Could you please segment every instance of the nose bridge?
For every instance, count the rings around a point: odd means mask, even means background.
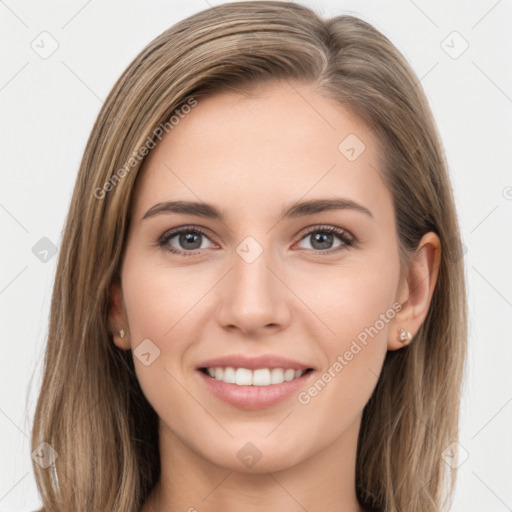
[[[284,295],[284,286],[274,274],[275,270],[271,271],[276,265],[273,257],[274,251],[268,246],[270,237],[261,235],[257,240],[255,236],[247,236],[236,247],[232,262],[232,268],[223,295],[219,319],[223,325],[234,325],[245,331],[253,331],[269,325],[274,326],[285,323],[287,316]]]
[[[250,236],[243,240],[236,248],[236,255],[234,259],[233,279],[237,295],[241,298],[260,299],[265,295],[267,304],[271,294],[270,272],[268,267],[272,267],[271,249],[265,241],[265,246],[259,243],[254,237]]]

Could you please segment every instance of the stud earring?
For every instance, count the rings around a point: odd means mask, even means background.
[[[125,333],[123,329],[121,329],[118,333],[120,337],[120,338],[124,338]]]
[[[400,328],[398,338],[399,341],[404,344],[412,339],[412,337],[411,333],[402,328]]]

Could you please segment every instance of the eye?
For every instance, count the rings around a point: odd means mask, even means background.
[[[313,229],[309,230],[306,234],[301,237],[300,242],[301,242],[310,238],[311,240],[310,245],[313,250],[318,253],[328,254],[354,246],[356,242],[354,237],[347,232],[346,230],[332,226],[318,226]],[[340,241],[337,246],[332,247],[332,245],[336,238]]]
[[[195,251],[207,248],[203,243],[205,240],[209,240],[205,232],[197,227],[184,226],[165,233],[157,242],[158,245],[173,253],[176,253],[184,256],[195,255]]]
[[[156,242],[157,245],[172,253],[178,254],[182,256],[189,256],[198,255],[197,251],[208,248],[206,241],[210,240],[207,235],[206,231],[194,226],[183,226],[164,233]],[[334,226],[317,226],[302,235],[299,242],[303,242],[309,238],[311,238],[310,248],[315,252],[321,254],[328,254],[342,250],[356,245],[356,239],[349,233],[345,230]],[[332,244],[336,242],[337,238],[338,244],[333,247]],[[307,247],[302,247],[302,249],[310,249]]]

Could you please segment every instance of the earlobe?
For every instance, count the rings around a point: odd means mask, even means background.
[[[109,302],[109,325],[113,338],[114,344],[119,348],[126,350],[130,348],[129,337],[127,334],[127,322],[123,304],[121,287],[119,283],[115,283],[111,286]]]
[[[402,344],[406,344],[410,342],[412,338],[412,334],[408,331],[407,332],[404,328],[400,328],[399,331],[398,335],[398,339]]]
[[[120,329],[119,331],[113,333],[113,341],[116,346],[121,349],[126,350],[131,349],[129,341],[124,329]]]
[[[414,343],[414,336],[420,328],[428,314],[439,271],[441,248],[439,237],[432,231],[423,236],[413,257],[410,262],[406,277],[401,290],[403,294],[405,286],[406,299],[402,304],[402,310],[395,316],[394,323],[390,328],[390,333],[388,343],[388,350],[396,350],[411,342]]]

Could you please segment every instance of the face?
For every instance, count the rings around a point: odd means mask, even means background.
[[[136,186],[131,223],[121,274],[122,317],[119,322],[129,336],[117,344],[133,350],[135,368],[143,392],[160,417],[160,426],[167,439],[205,461],[238,471],[274,471],[295,465],[339,441],[359,424],[362,411],[376,384],[387,349],[395,348],[390,340],[396,338],[396,315],[401,283],[392,199],[380,176],[377,140],[363,123],[338,104],[318,94],[312,86],[274,84],[246,96],[228,92],[202,99],[149,154]],[[247,455],[262,458],[253,466],[244,462]]]

